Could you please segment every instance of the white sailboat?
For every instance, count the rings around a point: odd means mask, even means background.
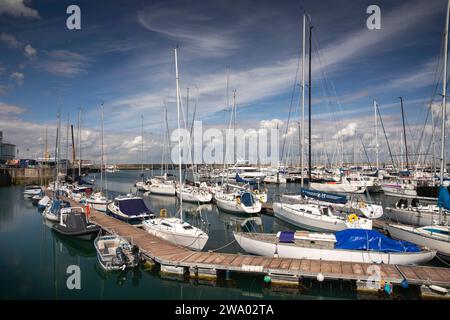
[[[234,190],[230,192],[226,192],[226,190],[220,190],[215,193],[214,197],[217,207],[221,210],[237,214],[255,214],[261,212],[262,205],[258,197],[249,191],[243,190]]]
[[[159,218],[150,219],[143,222],[143,228],[148,232],[152,234],[176,245],[182,246],[194,250],[201,251],[207,243],[209,236],[202,230],[189,224],[183,220],[183,202],[185,194],[184,192],[179,192],[180,202],[180,218],[173,217],[171,218],[161,217],[161,212]],[[175,47],[175,61],[176,83],[177,118],[178,128],[180,128],[180,96],[177,54],[177,50]],[[181,146],[179,146],[179,186],[182,186],[182,174],[181,151]],[[186,192],[187,196],[192,192]]]
[[[341,177],[341,180],[338,182],[333,181],[319,182],[310,182],[310,187],[315,190],[326,192],[339,193],[355,193],[362,194],[366,192],[366,187],[368,186],[349,182],[346,177]]]
[[[388,250],[386,247],[378,248],[376,244],[368,250],[365,242],[363,248],[359,248],[352,245],[337,245],[337,240],[335,235],[326,233],[313,233],[301,231],[287,233],[291,236],[291,239],[283,239],[283,231],[276,234],[241,232],[233,232],[234,236],[239,245],[248,253],[265,256],[284,258],[349,262],[354,263],[377,263],[405,265],[418,264],[422,264],[431,260],[435,256],[436,251],[423,248],[412,248],[409,250],[400,250],[411,246],[401,244]],[[369,242],[385,236],[371,234],[366,236]]]
[[[104,159],[104,121],[103,102],[101,108],[101,153],[100,176],[100,191],[92,194],[88,197],[87,197],[85,201],[87,205],[89,205],[94,209],[102,212],[106,212],[108,206],[112,201],[108,199],[107,195],[104,193],[103,186],[106,192],[107,188],[107,177],[104,173],[105,162]]]
[[[450,229],[447,221],[445,226],[444,208],[450,211],[450,197],[447,189],[444,185],[444,177],[446,169],[445,164],[445,132],[446,110],[447,69],[448,57],[448,36],[449,26],[450,4],[449,0],[447,6],[444,39],[444,64],[443,85],[441,123],[441,143],[440,166],[440,186],[438,202],[439,206],[439,225],[431,225],[417,228],[413,227],[393,224],[389,224],[387,228],[389,233],[395,238],[412,242],[437,250],[439,255],[447,259],[450,259]]]
[[[301,228],[314,231],[329,232],[339,231],[350,228],[372,230],[372,221],[369,219],[359,217],[355,215],[349,215],[342,212],[337,212],[332,206],[328,206],[315,204],[291,204],[280,202],[273,202],[273,208],[275,217]]]

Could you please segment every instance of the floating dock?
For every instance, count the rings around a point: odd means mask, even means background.
[[[298,286],[303,278],[317,279],[318,281],[329,280],[345,280],[356,281],[358,289],[364,290],[375,291],[380,287],[380,283],[390,283],[394,285],[405,285],[405,279],[408,285],[423,286],[438,286],[450,289],[450,268],[422,266],[407,266],[383,264],[355,263],[283,258],[242,254],[232,254],[212,252],[197,252],[173,244],[150,234],[144,230],[116,219],[98,211],[91,209],[89,218],[91,222],[97,225],[110,234],[116,234],[128,240],[139,248],[145,259],[151,264],[160,265],[161,274],[170,274],[178,276],[188,276],[213,280],[222,274],[228,276],[230,272],[261,274],[267,276],[273,284]],[[80,206],[80,204],[70,199],[65,199],[75,206]]]

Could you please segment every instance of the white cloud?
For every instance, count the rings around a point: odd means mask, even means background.
[[[17,85],[21,86],[22,85],[24,81],[24,77],[25,77],[23,73],[18,72],[14,72],[10,75],[10,79],[11,78],[15,80]]]
[[[16,17],[35,18],[39,18],[39,15],[37,11],[27,6],[26,5],[28,1],[22,0],[2,0],[0,3],[0,15],[5,14],[11,15]]]
[[[357,123],[356,122],[352,122],[352,123],[347,124],[347,126],[338,131],[333,137],[333,138],[348,137],[352,137],[355,135],[357,127]]]
[[[86,73],[88,67],[90,63],[90,59],[76,52],[65,50],[55,50],[47,53],[47,57],[37,65],[37,67],[46,71],[53,74],[61,76],[70,77],[74,77]]]
[[[26,57],[31,58],[35,57],[37,53],[37,50],[30,45],[28,45],[30,44],[26,45],[24,49],[24,53]]]
[[[4,32],[0,33],[0,41],[1,41],[7,45],[9,47],[14,49],[18,49],[22,47],[22,43],[16,39],[13,35],[6,33],[2,33]]]
[[[0,114],[4,115],[19,114],[25,112],[25,108],[24,108],[17,106],[0,102]]]

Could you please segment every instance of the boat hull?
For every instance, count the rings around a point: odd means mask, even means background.
[[[255,214],[260,212],[262,206],[260,202],[258,200],[252,207],[244,206],[242,203],[238,204],[234,201],[225,200],[220,198],[215,198],[216,206],[217,204],[218,208],[224,211],[237,214]]]
[[[149,224],[144,224],[143,226],[146,231],[155,236],[163,239],[171,243],[197,251],[201,251],[204,247],[208,241],[208,237],[199,237],[192,235],[176,234],[172,232],[156,228]]]
[[[240,233],[234,232],[235,239],[238,243],[246,252],[257,255],[273,257],[276,252],[279,258],[287,258],[315,260],[335,261],[357,263],[373,263],[396,264],[400,265],[423,264],[431,260],[435,255],[435,251],[423,251],[416,253],[400,253],[394,252],[388,253],[372,251],[331,249],[327,249],[303,247],[296,246],[280,243],[271,243],[249,238],[244,236]]]

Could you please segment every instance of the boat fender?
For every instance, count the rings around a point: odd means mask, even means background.
[[[384,287],[384,290],[389,296],[392,292],[392,287],[390,283],[388,283],[390,282],[386,283]]]
[[[407,289],[409,287],[409,283],[405,278],[401,283],[402,288]]]
[[[241,203],[241,202],[240,198],[236,198],[236,202],[239,206]]]
[[[317,281],[321,282],[325,281],[323,280],[325,279],[323,274],[322,273],[318,273],[317,276]]]
[[[271,277],[267,275],[265,276],[264,277],[264,282],[266,283],[270,283],[271,281]]]
[[[163,208],[161,209],[160,210],[160,214],[159,212],[160,217],[167,217],[168,212],[167,209]]]
[[[348,216],[348,221],[351,223],[353,223],[357,221],[358,220],[358,216],[356,214],[352,214]]]
[[[435,285],[430,285],[429,288],[434,291],[442,294],[447,294],[448,292],[448,290],[446,288]]]

